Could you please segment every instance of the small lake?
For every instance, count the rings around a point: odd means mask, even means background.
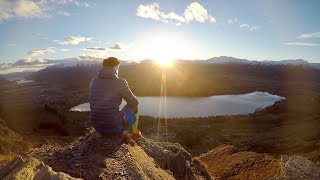
[[[159,117],[160,102],[161,104],[161,110],[160,117],[165,117],[165,109],[168,118],[177,118],[198,117],[219,116],[226,115],[230,115],[247,114],[252,113],[259,108],[263,109],[264,108],[273,105],[275,102],[285,98],[279,96],[270,94],[266,92],[252,92],[252,93],[237,95],[222,95],[206,97],[198,97],[194,98],[182,97],[167,97],[166,100],[162,97],[138,97],[139,103],[139,111],[140,115],[146,115],[154,117]],[[84,103],[70,109],[70,111],[90,111],[90,107],[89,103]],[[125,105],[125,101],[123,101],[120,108]],[[165,100],[166,102],[166,108],[165,105]]]

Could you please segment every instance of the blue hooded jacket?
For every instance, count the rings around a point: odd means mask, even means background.
[[[138,104],[137,98],[133,94],[128,85],[127,81],[124,79],[118,78],[118,73],[119,65],[114,67],[102,67],[99,72],[97,77],[92,79],[90,83],[89,95],[89,99],[91,111],[90,116],[91,121],[94,127],[98,132],[102,131],[105,133],[120,133],[119,126],[122,122],[123,118],[119,110],[122,99],[126,101],[128,106],[136,112]]]

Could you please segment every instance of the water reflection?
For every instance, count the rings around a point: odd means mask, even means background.
[[[254,112],[257,109],[266,107],[275,104],[273,103],[280,100],[284,98],[279,96],[270,94],[266,92],[252,92],[252,93],[237,95],[223,95],[207,97],[190,98],[184,97],[167,97],[166,103],[167,113],[167,118],[202,117],[228,115],[246,114]],[[138,97],[139,103],[139,110],[141,115],[146,115],[154,117],[159,117],[159,104],[161,97]],[[71,111],[90,111],[89,103],[85,103],[77,106],[69,110]],[[124,106],[125,102],[122,102],[120,108]],[[164,113],[161,113],[160,116],[164,118]],[[162,102],[162,109],[164,109],[164,105]]]

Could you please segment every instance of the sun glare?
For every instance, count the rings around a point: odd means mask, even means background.
[[[142,43],[141,52],[142,53],[144,58],[146,59],[150,59],[155,60],[157,64],[164,67],[168,67],[173,66],[173,62],[178,59],[187,58],[187,56],[190,52],[190,49],[187,43],[183,39],[179,39],[178,37],[170,35],[163,35],[159,36],[159,35],[155,37],[149,37],[145,39]]]
[[[161,65],[162,66],[166,66],[166,67],[174,65],[173,64],[173,60],[169,59],[163,59],[161,60],[156,60],[157,64]]]

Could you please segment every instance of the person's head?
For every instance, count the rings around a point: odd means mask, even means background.
[[[114,67],[119,65],[120,63],[119,59],[118,59],[114,57],[110,57],[108,58],[103,60],[103,67]]]

